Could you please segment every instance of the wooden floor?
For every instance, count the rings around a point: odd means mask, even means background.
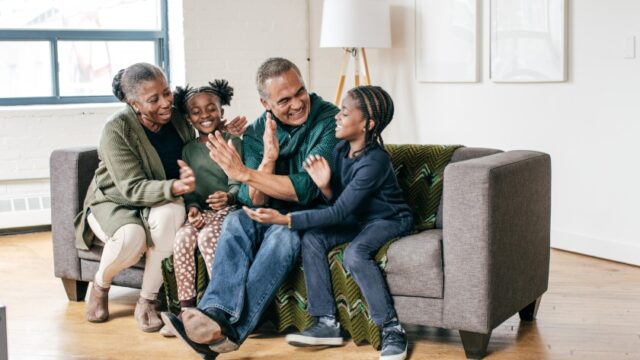
[[[157,334],[147,334],[138,330],[132,315],[138,294],[136,290],[114,287],[111,292],[111,320],[103,324],[92,324],[84,321],[84,303],[68,302],[60,280],[53,276],[52,250],[50,232],[0,237],[0,303],[7,305],[9,358],[13,360],[26,359],[196,359],[200,358],[177,339],[166,339]],[[554,250],[551,254],[550,288],[543,298],[537,322],[521,323],[516,315],[493,331],[487,359],[640,359],[640,268]],[[236,352],[223,355],[218,359],[377,359],[379,354],[368,345],[358,347],[350,343],[340,348],[324,349],[294,348],[287,345],[282,336],[268,329],[262,329],[255,334]],[[410,327],[408,331],[410,339],[410,359],[465,359],[458,332],[424,327]]]

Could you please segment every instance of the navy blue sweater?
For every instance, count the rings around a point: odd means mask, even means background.
[[[325,208],[295,212],[291,214],[291,225],[292,229],[300,230],[331,225],[363,224],[380,219],[398,219],[412,216],[410,208],[404,200],[403,195],[392,167],[389,155],[378,145],[367,152],[352,159],[348,158],[350,147],[346,141],[341,141],[333,151],[334,167],[331,178],[331,188],[333,193],[330,206]]]

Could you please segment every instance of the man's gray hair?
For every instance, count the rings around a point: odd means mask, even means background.
[[[259,68],[256,75],[256,84],[260,99],[267,100],[269,95],[266,90],[265,85],[267,80],[278,76],[292,69],[296,72],[302,81],[301,72],[295,64],[289,60],[277,57],[273,57],[266,60]]]

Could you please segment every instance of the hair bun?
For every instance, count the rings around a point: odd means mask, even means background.
[[[121,101],[124,102],[126,97],[126,96],[122,90],[121,82],[125,69],[120,69],[114,77],[112,83],[112,91],[115,96]]]
[[[232,98],[234,94],[234,90],[229,84],[227,80],[217,79],[212,82],[209,82],[209,85],[218,96],[220,98],[222,106],[229,105]]]

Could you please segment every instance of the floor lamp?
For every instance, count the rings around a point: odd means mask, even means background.
[[[345,49],[343,56],[334,103],[339,106],[345,82],[347,68],[352,58],[354,62],[354,78],[355,86],[359,86],[362,78],[367,86],[371,84],[365,48],[391,48],[390,29],[390,15],[389,6],[386,0],[324,0],[321,31],[320,47],[336,47]]]

